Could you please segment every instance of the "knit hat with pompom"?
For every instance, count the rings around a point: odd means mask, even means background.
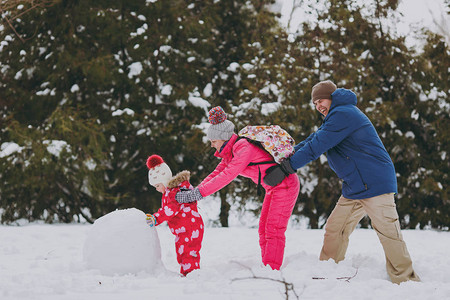
[[[227,120],[227,116],[223,109],[219,106],[213,108],[209,111],[209,115],[208,119],[211,124],[207,130],[207,138],[210,140],[223,140],[227,141],[231,138],[234,132],[234,125],[231,121]]]
[[[146,164],[149,170],[148,173],[148,180],[150,185],[154,186],[159,183],[162,183],[166,188],[168,185],[168,183],[172,177],[172,173],[169,167],[159,155],[151,155],[147,160]]]

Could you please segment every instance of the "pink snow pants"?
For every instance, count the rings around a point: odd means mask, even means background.
[[[285,245],[285,232],[287,228],[288,222],[291,215],[299,193],[300,185],[297,174],[291,174],[278,185],[266,191],[259,222],[259,240],[263,264],[268,265],[275,270],[279,270],[283,261]]]

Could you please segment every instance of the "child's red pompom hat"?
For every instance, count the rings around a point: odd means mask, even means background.
[[[168,165],[164,161],[161,156],[155,154],[148,157],[146,164],[149,170],[148,175],[149,184],[153,186],[159,183],[163,183],[166,188],[168,183],[172,177],[172,173]]]

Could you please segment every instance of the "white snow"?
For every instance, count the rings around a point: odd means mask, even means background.
[[[239,70],[240,65],[236,62],[232,62],[227,68],[227,70],[233,72],[237,72],[238,68]]]
[[[249,71],[253,70],[254,67],[255,66],[249,63],[244,63],[242,66],[243,69],[247,71]]]
[[[23,148],[17,144],[13,142],[4,142],[6,143],[2,143],[0,147],[0,158],[2,158],[10,155],[16,152],[21,152]]]
[[[79,91],[80,89],[78,85],[76,84],[74,84],[71,88],[71,92],[74,93]]]
[[[338,265],[331,261],[321,263],[318,259],[324,231],[303,229],[291,226],[286,233],[287,239],[284,264],[280,272],[260,267],[260,254],[257,229],[238,226],[230,228],[216,228],[206,227],[201,254],[201,269],[190,273],[185,279],[178,275],[179,266],[176,260],[174,237],[164,223],[156,228],[162,248],[162,261],[167,269],[135,272],[138,268],[125,275],[105,275],[99,270],[89,268],[83,257],[83,245],[92,238],[98,237],[97,246],[104,251],[94,257],[108,260],[112,267],[124,261],[131,243],[140,248],[148,248],[148,257],[154,257],[153,246],[140,239],[136,240],[124,235],[128,231],[133,238],[148,235],[137,220],[131,220],[131,212],[116,223],[111,219],[103,221],[105,226],[97,232],[105,237],[94,235],[96,225],[53,225],[33,224],[22,226],[0,226],[0,300],[30,299],[37,300],[74,300],[79,299],[92,300],[139,299],[234,299],[239,300],[286,299],[284,285],[274,279],[291,283],[299,299],[331,299],[335,300],[362,299],[384,300],[391,299],[425,300],[450,298],[450,275],[448,250],[450,246],[450,233],[427,230],[404,230],[403,235],[413,260],[414,267],[423,282],[408,282],[397,285],[390,282],[386,273],[383,250],[373,229],[357,229],[351,236],[346,259]],[[116,254],[107,253],[106,246],[115,246],[119,248]],[[140,252],[136,257],[144,265],[148,262]],[[296,299],[293,292],[289,290],[289,299]],[[142,214],[135,213],[140,222]],[[347,280],[335,278],[353,277]]]
[[[213,91],[212,88],[212,84],[210,83],[208,83],[205,87],[203,91],[203,94],[206,96],[204,97],[208,97],[211,96]]]
[[[271,103],[263,103],[261,106],[261,113],[264,115],[269,115],[272,113],[276,112],[282,105],[281,103],[277,102],[273,102]]]
[[[131,109],[130,108],[126,108],[122,110],[120,109],[115,110],[112,114],[112,116],[120,116],[124,114],[124,113],[130,116],[134,116],[135,112]]]
[[[161,252],[159,239],[155,228],[151,228],[146,224],[146,214],[137,209],[133,208],[132,209],[118,210],[112,212],[96,220],[89,230],[83,249],[83,259],[86,263],[86,267],[90,269],[98,269],[102,274],[109,275],[125,275],[131,273],[137,274],[143,271],[153,275],[162,272]]]
[[[130,70],[128,74],[128,78],[133,78],[135,76],[139,76],[143,69],[142,63],[140,62],[135,62],[128,66],[129,71]]]
[[[50,94],[51,92],[52,91],[48,88],[44,89],[46,90],[41,91],[37,91],[36,94],[36,95],[41,96],[45,96]]]
[[[60,140],[44,140],[42,144],[47,145],[47,151],[52,154],[58,157],[59,157],[61,153],[65,148],[67,151],[71,151],[70,146],[66,141]]]
[[[194,93],[189,93],[188,101],[193,105],[201,108],[207,112],[209,108],[211,105],[209,102],[201,97],[199,92],[192,92]]]
[[[173,87],[169,84],[162,86],[161,89],[161,94],[164,95],[168,96],[172,93]]]
[[[172,49],[172,47],[168,45],[162,45],[161,47],[160,45],[159,51],[163,52],[164,53],[169,53]]]
[[[24,70],[22,69],[16,73],[14,77],[15,80],[18,80],[22,78],[22,74]]]

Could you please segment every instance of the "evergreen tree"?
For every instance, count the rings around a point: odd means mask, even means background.
[[[192,184],[198,184],[217,163],[208,145],[203,143],[203,135],[200,128],[206,121],[208,107],[206,100],[212,105],[221,105],[231,110],[243,101],[238,97],[243,88],[240,82],[242,69],[234,70],[233,63],[241,65],[252,60],[256,49],[252,44],[254,39],[273,41],[275,34],[271,31],[275,21],[266,8],[272,1],[191,1],[144,1],[140,2],[106,1],[80,1],[58,1],[47,7],[36,7],[9,27],[2,27],[1,34],[4,42],[0,53],[2,83],[0,87],[2,122],[1,138],[3,147],[16,143],[22,150],[0,157],[3,181],[0,187],[2,207],[11,207],[2,215],[2,222],[10,222],[20,218],[70,222],[73,217],[81,216],[90,221],[116,208],[135,207],[145,210],[155,210],[160,204],[160,195],[147,184],[145,161],[149,154],[160,153],[175,172],[185,169],[193,171]],[[33,178],[21,175],[35,173],[47,178],[38,190]],[[230,188],[225,190],[222,224],[226,223]],[[55,154],[51,147],[55,143],[64,146],[62,151]],[[33,153],[39,153],[33,166],[27,163]],[[59,204],[58,209],[50,209],[54,202]]]
[[[398,127],[405,134],[401,136],[400,142],[396,147],[398,158],[401,162],[401,166],[404,176],[399,177],[399,196],[403,202],[399,209],[403,219],[402,225],[409,228],[431,226],[432,228],[449,229],[450,221],[450,205],[448,193],[445,187],[449,185],[449,169],[450,164],[447,158],[449,146],[450,108],[448,101],[449,82],[447,66],[450,64],[449,47],[444,37],[436,34],[428,33],[428,39],[423,51],[413,60],[412,69],[413,78],[415,83],[405,97],[406,105],[410,108],[404,116],[405,120]]]

